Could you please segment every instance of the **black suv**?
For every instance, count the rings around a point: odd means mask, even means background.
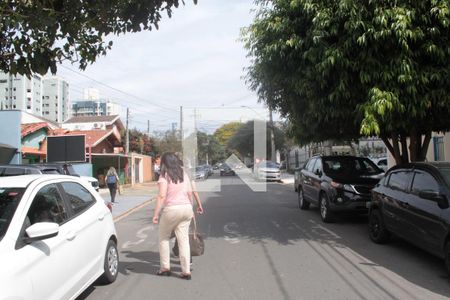
[[[384,243],[388,241],[392,233],[433,254],[445,259],[446,268],[450,273],[450,211],[449,207],[450,193],[450,162],[438,162],[434,163],[412,163],[391,168],[386,175],[372,191],[372,200],[369,215],[369,236],[376,243]]]
[[[82,176],[78,175],[71,164],[67,163],[58,164],[54,163],[55,164],[34,164],[26,165],[12,164],[8,164],[0,165],[0,177],[7,176],[15,176],[33,174],[59,174],[79,177],[83,180],[87,181],[93,186],[95,190],[99,191],[99,184],[97,179],[93,177],[87,176]]]
[[[309,159],[300,171],[299,178],[297,183],[298,199],[300,209],[308,209],[311,202],[319,206],[321,218],[325,222],[333,222],[335,212],[348,211],[359,213],[367,213],[371,190],[378,182],[385,173],[379,168],[368,158],[351,156],[314,156]]]

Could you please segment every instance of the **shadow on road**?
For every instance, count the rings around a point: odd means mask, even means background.
[[[208,200],[204,205],[206,214],[198,218],[199,228],[210,239],[227,239],[232,242],[233,238],[247,241],[264,246],[267,241],[274,241],[281,245],[294,245],[301,241],[305,242],[332,268],[336,267],[334,260],[338,260],[342,265],[352,266],[350,272],[355,272],[390,297],[396,298],[376,280],[377,276],[386,277],[384,273],[379,272],[381,267],[395,273],[392,277],[402,282],[402,286],[394,281],[389,282],[411,299],[419,298],[404,287],[405,280],[432,292],[447,297],[450,293],[449,279],[445,270],[443,261],[399,239],[394,238],[388,245],[378,245],[371,242],[368,236],[367,216],[340,216],[336,223],[326,224],[321,221],[317,207],[312,207],[306,211],[299,210],[295,193],[284,186],[274,184],[269,186],[268,192],[262,193],[254,193],[244,185],[222,185],[222,192],[206,194]],[[345,270],[335,270],[346,281]],[[366,268],[370,268],[370,272],[366,274]],[[349,286],[356,285],[350,281]]]

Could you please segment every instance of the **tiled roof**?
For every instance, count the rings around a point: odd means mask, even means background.
[[[79,116],[73,117],[64,122],[64,123],[68,124],[69,123],[83,123],[102,122],[113,122],[120,116],[116,115],[112,115],[108,116]]]
[[[41,122],[37,123],[21,124],[21,136],[23,137],[28,135],[40,129],[44,128],[48,128],[48,124],[45,122]]]
[[[25,146],[22,146],[21,149],[22,153],[25,154],[33,154],[42,156],[46,156],[46,152],[37,148]]]

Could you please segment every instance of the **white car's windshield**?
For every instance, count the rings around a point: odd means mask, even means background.
[[[6,232],[16,209],[25,189],[23,188],[4,188],[0,187],[0,240],[2,239]]]

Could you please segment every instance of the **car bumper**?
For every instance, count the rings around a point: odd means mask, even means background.
[[[277,180],[275,181],[281,180],[281,174],[279,173],[259,173],[258,175],[258,179],[263,180]]]
[[[370,196],[361,195],[349,193],[343,193],[335,196],[330,202],[330,209],[333,211],[351,211],[355,212],[368,213],[368,207],[371,201]]]

